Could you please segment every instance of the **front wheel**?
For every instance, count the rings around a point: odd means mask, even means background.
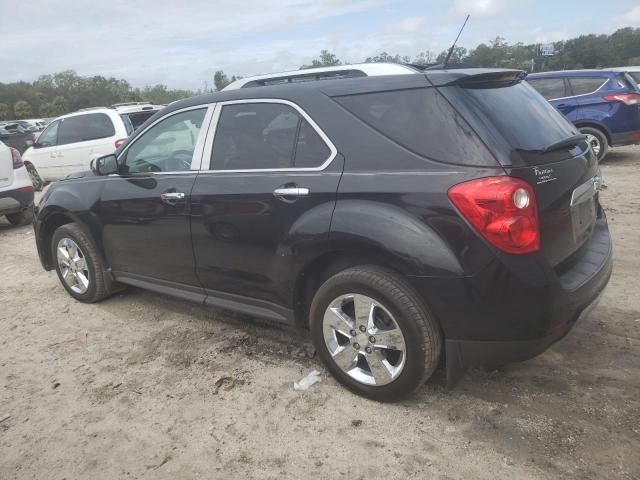
[[[88,233],[77,224],[71,223],[60,226],[53,234],[51,245],[52,257],[55,261],[56,271],[61,282],[70,295],[80,301],[87,303],[93,303],[110,296],[114,289],[113,283],[109,277],[104,274],[106,267],[102,257]]]
[[[364,266],[347,269],[331,277],[320,287],[313,300],[310,311],[311,330],[314,343],[320,357],[337,380],[352,391],[368,398],[381,401],[394,401],[406,396],[425,382],[437,367],[442,347],[442,340],[439,327],[431,314],[412,288],[403,278],[391,271],[375,266]]]
[[[30,163],[25,163],[25,166],[28,173],[33,186],[34,190],[40,192],[44,186],[44,182],[33,165]]]
[[[587,141],[590,145],[599,162],[603,160],[607,154],[609,147],[607,138],[605,134],[600,130],[596,128],[592,127],[582,127],[578,130],[587,136]]]

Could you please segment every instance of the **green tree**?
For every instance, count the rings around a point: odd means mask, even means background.
[[[62,115],[69,111],[68,103],[64,96],[56,96],[51,103],[51,106],[49,111],[49,115],[54,117]]]
[[[10,110],[8,105],[4,103],[0,103],[0,120],[9,120],[10,114]]]
[[[310,65],[304,65],[299,68],[301,69],[316,68],[330,66],[337,66],[342,65],[342,61],[338,59],[336,55],[332,53],[327,50],[322,50],[318,58],[313,60]]]
[[[221,70],[219,70],[215,72],[214,77],[214,82],[216,91],[220,91],[224,89],[225,87],[231,83],[232,82],[228,79],[226,74]]]
[[[375,56],[371,57],[367,57],[365,60],[366,63],[410,63],[410,56],[400,56],[399,54],[391,55],[386,52],[382,52]]]
[[[418,65],[423,65],[421,66],[433,64],[436,62],[436,54],[428,50],[424,50],[426,51],[421,52],[415,56],[411,63]]]
[[[14,109],[15,117],[18,119],[28,118],[33,115],[33,111],[32,107],[28,102],[23,100],[20,100],[15,103]]]

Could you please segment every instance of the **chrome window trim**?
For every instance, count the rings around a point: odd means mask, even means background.
[[[603,82],[598,88],[591,92],[583,94],[574,95],[570,96],[547,99],[548,102],[555,101],[569,99],[595,94],[596,93],[603,88],[603,86],[609,81],[609,77],[603,79]],[[535,80],[539,79],[539,80],[556,78],[567,79],[571,89],[572,88],[571,84],[571,78],[599,78],[596,76],[591,77],[587,76],[581,77],[575,76],[577,77],[547,77],[533,78],[529,80]],[[533,89],[534,88],[532,84]]]
[[[216,105],[215,103],[207,103],[188,107],[173,111],[161,117],[148,126],[137,135],[135,140],[126,146],[117,157],[118,161],[124,156],[130,147],[146,134],[146,132],[161,122],[172,116],[189,111],[196,110],[206,109],[200,130],[194,148],[194,152],[192,158],[190,170],[159,172],[144,172],[153,175],[178,175],[191,174],[200,170],[202,162],[204,150],[205,140],[207,136],[211,125],[211,121]]]
[[[336,147],[330,139],[307,113],[297,104],[288,100],[267,98],[258,98],[256,99],[245,99],[220,102],[215,105],[215,110],[207,136],[204,147],[203,158],[201,166],[201,172],[206,173],[257,173],[280,172],[319,172],[324,170],[332,163],[338,152]],[[309,167],[297,168],[295,167],[263,169],[235,169],[219,170],[211,168],[211,164],[214,142],[221,113],[224,106],[238,104],[251,104],[254,103],[274,103],[286,105],[297,111],[311,126],[326,144],[330,151],[330,154],[326,161],[317,167]]]

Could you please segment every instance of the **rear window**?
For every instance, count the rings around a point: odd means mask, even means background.
[[[410,151],[427,158],[446,163],[469,165],[495,166],[495,161],[467,123],[434,88],[421,88],[419,89],[401,90],[334,97],[334,100],[374,129]]]
[[[640,84],[640,72],[629,72],[628,75],[632,77],[636,82],[636,83]]]
[[[128,118],[129,121],[134,130],[137,130],[143,123],[157,112],[156,110],[148,110],[150,111],[135,112],[133,113],[123,114],[120,116]]]
[[[103,138],[111,137],[115,135],[115,130],[112,121],[106,114],[100,113],[80,115],[65,118],[60,121],[57,144],[61,145],[86,141]]]
[[[573,77],[569,79],[574,95],[583,95],[592,93],[599,89],[607,80],[606,78],[598,77]]]
[[[510,165],[514,163],[514,151],[540,152],[551,145],[577,133],[574,127],[560,113],[525,81],[512,86],[500,88],[482,88],[474,89],[451,86],[440,89],[454,106],[470,123],[483,139],[498,151],[501,163]]]

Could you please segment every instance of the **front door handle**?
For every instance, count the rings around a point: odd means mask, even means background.
[[[274,190],[273,193],[275,197],[283,201],[290,203],[294,202],[300,197],[309,195],[310,191],[308,188],[294,186],[288,187],[280,187]]]
[[[170,193],[165,193],[161,194],[161,200],[165,203],[170,205],[174,205],[179,201],[184,199],[185,198],[185,194],[181,192],[168,192]]]

